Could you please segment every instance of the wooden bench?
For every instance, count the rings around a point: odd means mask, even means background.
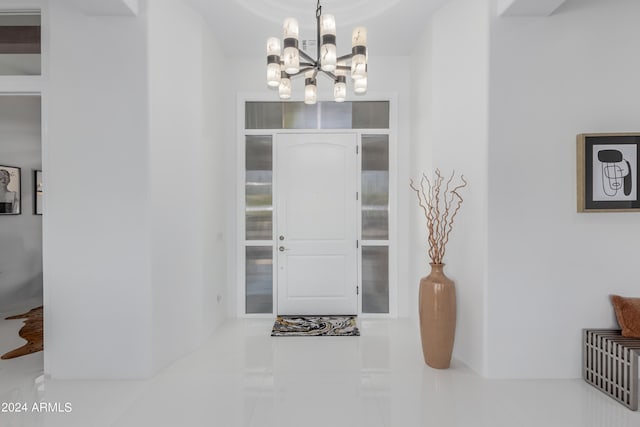
[[[638,357],[640,353],[640,339],[622,337],[620,329],[583,329],[583,377],[586,382],[634,411],[638,409]]]

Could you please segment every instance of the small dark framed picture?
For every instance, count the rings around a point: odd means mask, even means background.
[[[43,198],[43,194],[42,171],[40,170],[33,170],[33,181],[34,189],[33,187],[34,201],[34,215],[42,215],[43,209],[42,202]]]
[[[638,168],[640,164],[640,133],[605,133],[601,134],[578,134],[577,139],[577,212],[623,212],[640,211],[640,180],[638,174]]]
[[[0,165],[0,215],[14,215],[21,214],[21,169],[18,167],[4,166]]]

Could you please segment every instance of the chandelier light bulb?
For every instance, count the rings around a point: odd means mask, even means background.
[[[271,37],[267,39],[267,56],[278,56],[278,58],[281,54],[281,48],[280,41],[281,40],[276,37]]]
[[[273,87],[277,87],[280,82],[280,57],[281,51],[280,40],[275,37],[271,37],[267,39],[267,82],[268,86]]]
[[[287,72],[282,71],[281,76],[279,87],[279,93],[280,99],[290,99],[292,92],[291,81],[289,77],[286,73]]]
[[[333,15],[320,15],[321,48],[320,59],[321,69],[328,72],[333,72],[336,68],[337,55],[336,40],[336,22]]]
[[[284,64],[285,70],[289,75],[297,74],[300,70],[300,57],[297,48],[289,47],[284,49]]]
[[[366,77],[367,65],[367,30],[363,27],[356,27],[352,33],[352,51],[351,76],[354,80],[360,79]]]
[[[353,30],[352,35],[352,47],[358,46],[362,46],[366,47],[367,45],[367,29],[364,27],[357,27]]]
[[[324,14],[326,15],[321,15],[320,19],[320,27],[321,35],[336,35],[336,21],[334,16],[329,14]]]
[[[268,86],[273,87],[278,87],[280,83],[281,77],[281,69],[280,64],[272,63],[267,65],[267,82]]]
[[[311,105],[316,104],[317,100],[317,86],[314,84],[307,84],[305,87],[305,96],[304,103],[308,105]]]
[[[299,37],[299,27],[297,19],[289,17],[284,20],[283,29],[283,38],[285,39],[289,38],[298,39]]]
[[[354,92],[357,94],[362,94],[366,93],[367,89],[367,78],[366,76],[357,80],[354,80]]]
[[[347,91],[346,82],[342,81],[339,80],[335,82],[334,87],[334,98],[335,102],[344,102],[346,99]]]
[[[323,44],[321,47],[321,59],[320,57],[321,65],[321,69],[328,72],[334,72],[336,69],[337,53],[337,49],[335,44]]]
[[[317,100],[317,92],[316,73],[313,69],[305,73],[305,97],[304,102],[309,105],[316,104]]]
[[[365,78],[366,74],[366,58],[362,55],[355,55],[352,61],[351,68],[351,75],[352,79],[357,80],[363,78]]]
[[[299,28],[297,20],[290,17],[285,19],[283,26],[283,30],[284,48],[283,55],[285,70],[288,74],[294,74],[298,73],[300,65],[299,66],[300,59],[298,47]]]

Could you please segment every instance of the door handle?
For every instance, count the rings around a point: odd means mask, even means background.
[[[288,250],[290,249],[286,249],[284,246],[280,246],[279,249],[280,252],[285,252],[283,251]]]

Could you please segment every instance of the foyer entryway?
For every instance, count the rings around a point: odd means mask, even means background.
[[[291,315],[356,314],[358,310],[357,289],[358,283],[357,202],[357,139],[355,134],[280,134],[276,136],[276,224],[277,245],[276,271],[278,292],[277,305],[277,315]]]

